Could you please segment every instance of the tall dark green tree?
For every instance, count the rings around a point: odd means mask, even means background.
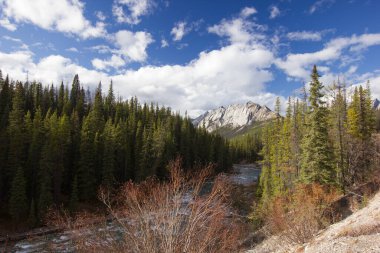
[[[307,116],[307,122],[308,126],[306,132],[303,143],[303,159],[301,175],[301,180],[305,183],[317,183],[325,185],[333,185],[337,183],[336,178],[336,172],[333,165],[333,157],[332,155],[328,132],[329,127],[328,122],[328,110],[325,104],[323,90],[324,86],[320,82],[317,67],[314,65],[311,77],[309,103],[310,101],[310,110]]]
[[[26,216],[28,213],[28,206],[26,192],[26,181],[22,167],[19,167],[16,173],[12,182],[10,194],[9,207],[9,212],[12,217],[15,221],[19,221],[24,220]]]

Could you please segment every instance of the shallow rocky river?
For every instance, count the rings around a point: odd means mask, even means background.
[[[30,253],[57,252],[75,252],[72,242],[72,233],[69,231],[64,231],[66,232],[55,233],[43,236],[39,236],[34,238],[26,239],[12,244],[11,248],[0,244],[0,252]],[[234,169],[233,173],[227,174],[233,183],[246,186],[251,184],[257,181],[260,174],[260,169],[257,165],[251,164],[246,165],[234,165]],[[119,228],[111,222],[109,222],[106,227],[107,231],[117,232],[121,232]],[[98,229],[104,229],[103,227]]]

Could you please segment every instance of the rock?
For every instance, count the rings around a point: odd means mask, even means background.
[[[207,112],[193,120],[193,125],[197,127],[205,126],[206,129],[209,133],[223,127],[235,129],[251,125],[257,122],[261,122],[276,118],[277,114],[269,109],[268,107],[259,105],[252,102],[248,102],[244,104],[236,104],[230,105],[226,107],[222,106],[216,109]]]

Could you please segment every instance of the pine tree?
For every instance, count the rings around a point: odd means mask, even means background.
[[[75,175],[73,182],[71,191],[70,198],[69,208],[72,213],[77,211],[79,201],[78,194],[78,181],[76,176]]]
[[[40,174],[40,185],[39,189],[38,210],[38,217],[41,219],[45,218],[47,212],[52,205],[53,203],[53,199],[51,187],[51,179],[50,172],[46,169],[48,168],[42,168]]]
[[[22,167],[19,167],[13,179],[11,188],[9,204],[9,212],[11,216],[15,221],[19,221],[23,220],[28,213],[28,209],[26,191],[26,181]]]
[[[106,124],[104,129],[103,136],[104,143],[103,156],[102,154],[103,159],[102,180],[102,184],[107,187],[111,187],[113,185],[114,181],[115,159],[115,132],[111,119],[109,119]]]
[[[301,177],[302,182],[307,183],[317,183],[325,185],[336,185],[336,173],[332,164],[333,160],[328,133],[328,111],[323,100],[324,95],[323,90],[324,86],[319,81],[319,75],[316,66],[314,66],[311,76],[310,91],[310,95],[309,100],[311,105],[307,120],[308,126],[306,134],[303,141],[303,158]]]
[[[80,158],[78,174],[78,179],[79,195],[82,200],[89,200],[96,196],[96,173],[95,169],[96,161],[96,151],[94,143],[95,139],[96,131],[94,130],[94,126],[93,114],[89,113],[91,114],[85,119],[81,130],[80,145]]]
[[[338,84],[334,83],[333,88],[334,95],[331,107],[331,115],[332,135],[334,146],[334,151],[336,159],[338,180],[344,191],[345,184],[345,180],[347,171],[347,128],[346,130],[347,122],[347,104],[345,91],[345,87],[338,82]]]

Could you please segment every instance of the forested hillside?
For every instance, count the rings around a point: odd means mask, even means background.
[[[216,171],[227,170],[231,165],[231,158],[227,142],[218,135],[210,134],[204,129],[195,129],[187,117],[183,117],[167,108],[151,104],[140,104],[136,97],[126,101],[115,97],[111,82],[108,92],[104,95],[100,83],[94,94],[80,85],[79,76],[75,75],[71,88],[62,84],[58,88],[52,85],[44,86],[40,83],[11,81],[8,76],[3,78],[0,71],[0,196],[1,216],[10,216],[16,221],[24,221],[28,218],[31,224],[44,216],[47,209],[53,205],[63,205],[72,211],[76,210],[79,202],[91,202],[96,199],[98,186],[112,187],[129,180],[140,181],[150,176],[163,178],[167,175],[166,166],[169,161],[181,155],[184,168],[189,170],[208,163],[217,163]]]
[[[278,117],[274,122],[266,125],[262,131],[262,170],[258,192],[260,199],[253,214],[254,219],[259,217],[272,221],[279,217],[281,210],[292,215],[280,217],[293,217],[292,222],[302,221],[301,217],[309,217],[319,210],[325,212],[326,206],[336,194],[344,193],[369,180],[379,164],[378,148],[375,144],[374,134],[376,130],[376,114],[371,97],[370,86],[365,87],[359,86],[349,93],[343,85],[338,83],[327,88],[319,80],[319,75],[315,66],[311,75],[310,91],[304,93],[303,99],[289,98],[285,117]],[[315,218],[316,224],[311,233],[319,230],[322,223],[322,213],[318,213]],[[302,209],[310,203],[311,208],[308,212]],[[278,99],[277,110],[281,107]],[[296,223],[292,223],[294,228]]]

